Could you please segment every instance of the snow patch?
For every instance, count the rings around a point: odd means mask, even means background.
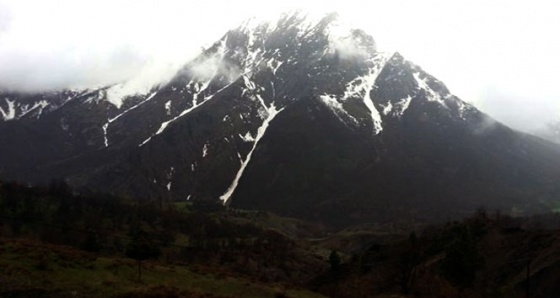
[[[387,115],[393,110],[393,106],[391,102],[389,100],[385,106],[381,105],[383,107],[382,114],[386,116]]]
[[[109,146],[109,142],[107,134],[108,126],[109,126],[109,122],[105,123],[102,127],[104,136],[104,143],[105,147],[108,147]]]
[[[445,103],[440,94],[434,91],[428,84],[425,79],[421,79],[420,76],[420,72],[417,72],[413,74],[413,76],[417,83],[419,91],[420,90],[425,90],[428,101],[435,101],[445,105]]]
[[[273,58],[272,58],[267,61],[267,67],[270,68],[274,76],[275,75],[277,71],[283,63],[281,60],[280,62]]]
[[[457,109],[459,116],[462,120],[467,120],[466,115],[465,117],[465,112],[471,109],[471,106],[467,103],[466,103],[461,100],[457,98],[454,98],[457,105]]]
[[[41,101],[38,103],[36,103],[32,109],[39,108],[39,112],[37,114],[37,119],[39,119],[40,118],[42,114],[44,109],[49,105],[49,103],[45,101]]]
[[[39,119],[42,114],[43,109],[49,105],[49,104],[46,100],[42,100],[38,102],[36,102],[30,109],[28,105],[23,106],[21,109],[21,111],[22,113],[17,117],[18,119],[28,114],[37,109],[39,110],[37,114],[37,119]]]
[[[170,191],[171,191],[172,183],[171,181],[173,177],[173,175],[175,171],[174,167],[170,167],[170,169],[166,176],[168,182],[166,186],[167,190]]]
[[[247,88],[247,89],[252,91],[256,89],[256,87],[254,83],[252,82],[248,76],[249,75],[243,75],[243,77],[244,83]]]
[[[390,59],[391,55],[387,54],[378,54],[367,61],[372,64],[367,74],[356,78],[347,84],[346,90],[342,99],[347,100],[348,98],[361,97],[363,102],[370,112],[373,125],[374,135],[378,134],[383,130],[381,116],[378,110],[376,109],[370,96],[371,92],[375,86],[375,82],[388,60]]]
[[[354,124],[358,124],[358,121],[346,111],[343,107],[342,103],[339,102],[334,95],[322,95],[319,97],[324,104],[333,111],[337,118],[343,122],[346,122],[344,118],[342,117],[344,117],[351,120]]]
[[[171,100],[170,100],[166,102],[165,105],[166,114],[169,115],[171,115]]]
[[[264,87],[259,87],[258,89],[254,82],[251,81],[248,74],[244,74],[246,75],[243,75],[244,85],[245,83],[246,89],[242,92],[245,93],[249,92],[249,98],[253,100],[254,101],[258,101],[260,105],[261,106],[257,109],[258,117],[264,120],[267,116],[268,117],[267,107],[261,95],[256,92],[265,90]]]
[[[255,20],[248,22],[242,27],[242,31],[246,34],[248,38],[245,51],[246,51],[245,58],[241,64],[243,68],[242,74],[247,74],[251,72],[259,66],[263,61],[264,39],[262,45],[256,48],[258,46],[256,42],[261,36],[261,34],[265,36],[268,28],[258,28],[259,25],[252,22]],[[264,29],[260,31],[262,32],[257,32],[257,29]]]
[[[400,118],[408,108],[412,99],[413,98],[409,95],[408,97],[400,100],[395,104],[395,108],[393,111],[393,115],[394,115]]]
[[[175,171],[174,167],[170,167],[169,171],[166,176],[166,177],[168,180],[173,178],[173,175]]]
[[[62,130],[67,131],[69,130],[69,126],[66,122],[66,119],[64,118],[60,118],[60,126]]]
[[[204,81],[205,82],[200,82],[192,83],[194,84],[187,87],[192,91],[193,95],[193,103],[196,104],[203,94],[203,93],[209,86],[214,76],[213,76]]]
[[[208,152],[208,143],[204,144],[202,151],[202,156],[203,158],[207,156]]]
[[[4,121],[12,120],[15,119],[16,114],[15,105],[15,101],[12,101],[8,99],[10,98],[5,98],[5,102],[7,103],[8,107],[7,106],[7,111],[0,107],[0,113],[2,114]]]
[[[105,93],[107,93],[103,90],[95,90],[85,96],[86,98],[84,101],[84,103],[88,104],[92,104],[95,100],[95,103],[97,103],[105,98]],[[67,100],[65,103],[68,102]]]
[[[255,139],[251,134],[249,131],[244,135],[239,134],[239,137],[245,142],[254,142],[255,140]]]

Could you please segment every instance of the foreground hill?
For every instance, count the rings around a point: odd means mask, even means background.
[[[529,289],[531,297],[556,297],[560,272],[560,216],[553,214],[530,218],[515,218],[499,213],[489,215],[483,210],[463,221],[433,226],[418,226],[410,223],[354,226],[339,231],[263,212],[209,210],[210,206],[141,204],[102,195],[81,196],[71,195],[63,185],[53,184],[50,189],[30,188],[15,184],[0,184],[0,296],[5,297],[322,297],[501,297],[521,297]],[[140,262],[129,250],[140,245],[159,252]]]

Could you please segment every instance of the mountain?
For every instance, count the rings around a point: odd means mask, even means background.
[[[543,127],[535,131],[534,134],[543,138],[559,144],[560,144],[560,120],[556,121],[553,121],[548,123]]]
[[[333,14],[316,21],[296,13],[286,15],[272,23],[248,22],[224,35],[220,40],[182,68],[173,79],[142,94],[125,96],[120,85],[91,90],[27,95],[0,93],[0,110],[5,121],[0,124],[0,178],[38,183],[61,178],[74,187],[148,199],[210,201],[241,208],[269,210],[285,215],[338,225],[405,218],[434,221],[458,217],[482,206],[507,212],[542,212],[558,208],[560,191],[560,146],[508,128],[451,94],[444,84],[399,54],[379,52],[372,37],[360,30],[341,28]]]

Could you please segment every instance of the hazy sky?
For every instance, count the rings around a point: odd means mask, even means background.
[[[381,50],[397,51],[444,82],[452,92],[503,122],[518,128],[530,131],[552,119],[560,119],[560,88],[555,87],[560,65],[560,5],[551,0],[501,1],[398,0],[386,1],[365,0],[321,1],[288,0],[274,1],[241,0],[233,1],[172,1],[34,0],[0,0],[0,87],[21,90],[34,90],[103,85],[135,77],[139,84],[163,79],[172,75],[175,70],[199,52],[202,46],[207,46],[248,17],[272,18],[281,11],[306,8],[316,14],[337,11],[342,19],[372,34]]]

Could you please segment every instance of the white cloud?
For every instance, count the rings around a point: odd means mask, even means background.
[[[363,57],[372,51],[376,51],[375,41],[366,34],[361,30],[350,29],[341,34],[334,34],[331,32],[329,32],[329,46],[331,51],[335,52],[343,59],[351,59],[357,57]]]
[[[459,1],[438,0],[316,1],[290,0],[267,2],[253,0],[225,1],[202,1],[62,0],[0,0],[0,87],[30,90],[65,87],[102,85],[122,81],[141,73],[139,81],[147,82],[168,77],[184,63],[199,53],[201,48],[220,38],[226,31],[254,15],[269,19],[283,11],[299,8],[311,10],[316,14],[337,11],[342,19],[372,34],[380,50],[396,50],[446,83],[452,92],[469,102],[473,102],[492,115],[498,115],[505,109],[524,112],[527,116],[502,118],[509,124],[521,128],[535,125],[528,122],[542,123],[558,115],[560,93],[555,86],[560,68],[560,19],[556,15],[560,5],[548,0],[521,1],[511,0],[484,1],[480,0]]]

